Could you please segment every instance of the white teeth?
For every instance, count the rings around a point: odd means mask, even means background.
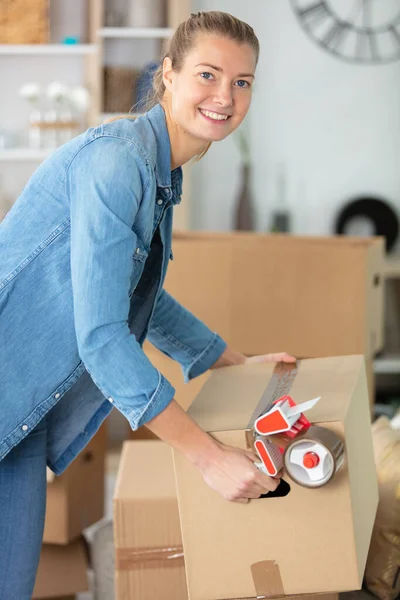
[[[223,115],[205,110],[200,109],[203,114],[208,117],[215,120],[227,120],[228,116],[227,115]]]

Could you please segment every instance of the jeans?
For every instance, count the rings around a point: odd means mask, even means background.
[[[39,561],[44,527],[46,496],[46,444],[47,440],[46,419],[44,418],[31,433],[12,449],[0,463],[0,600],[31,600]]]

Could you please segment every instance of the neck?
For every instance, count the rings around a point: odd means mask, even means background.
[[[204,150],[206,145],[204,141],[195,138],[189,134],[181,127],[175,121],[172,116],[168,101],[164,101],[162,104],[166,117],[167,128],[170,140],[171,154],[171,170],[183,165],[189,161],[194,157],[199,155]]]

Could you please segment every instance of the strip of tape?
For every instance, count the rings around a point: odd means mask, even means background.
[[[255,563],[251,565],[251,571],[256,592],[257,599],[272,598],[279,598],[285,595],[279,567],[275,561],[270,561],[266,560]]]
[[[301,361],[297,361],[296,363],[277,363],[269,383],[258,403],[251,417],[248,425],[248,429],[253,428],[255,420],[266,412],[272,405],[274,401],[285,395],[289,395],[291,389],[299,369]]]
[[[173,547],[151,548],[116,548],[115,552],[116,561],[115,568],[120,571],[146,568],[175,567],[184,566],[184,561],[183,546],[177,546]]]

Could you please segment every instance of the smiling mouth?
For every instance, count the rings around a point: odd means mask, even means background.
[[[230,115],[229,115],[218,113],[204,109],[199,108],[199,111],[203,117],[204,117],[210,121],[221,123],[224,123],[228,121],[230,117]]]

